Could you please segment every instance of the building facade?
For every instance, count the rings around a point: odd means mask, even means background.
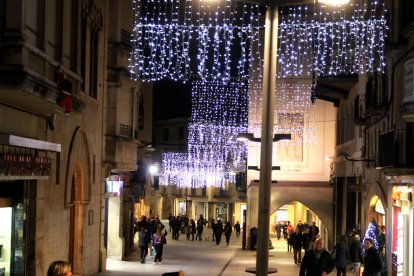
[[[413,51],[412,25],[414,4],[410,1],[387,1],[389,26],[389,35],[386,47],[386,71],[352,76],[320,79],[318,96],[329,100],[338,107],[337,118],[337,134],[334,163],[334,193],[335,201],[334,231],[336,235],[347,234],[357,230],[364,236],[369,224],[374,221],[380,226],[384,226],[381,230],[385,236],[385,244],[379,245],[386,264],[387,275],[413,275],[412,258],[413,254],[414,234],[412,225],[413,217],[412,199],[413,169],[414,165],[413,152],[413,91],[412,87]]]

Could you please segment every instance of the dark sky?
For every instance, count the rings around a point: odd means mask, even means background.
[[[191,114],[191,81],[188,81],[185,85],[181,82],[176,82],[169,79],[165,79],[154,83],[153,90],[153,119],[157,120],[173,118],[184,117],[190,118]]]

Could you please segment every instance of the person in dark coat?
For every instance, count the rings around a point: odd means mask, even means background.
[[[216,224],[215,229],[215,233],[216,245],[219,245],[221,241],[221,237],[223,232],[223,226],[221,220],[217,220],[219,221]]]
[[[194,220],[195,219],[191,219],[191,227],[192,241],[194,241],[194,235],[196,232],[196,224]]]
[[[203,227],[205,223],[204,224],[204,219],[202,215],[201,214],[197,222],[197,231],[196,240],[198,237],[199,241],[202,241],[202,237]]]
[[[350,261],[352,265],[353,269],[353,276],[357,276],[359,275],[359,271],[362,261],[362,245],[359,234],[356,233],[349,247],[350,247]]]
[[[215,241],[215,228],[216,224],[214,218],[212,218],[211,221],[211,228],[213,233],[212,236],[212,241]]]
[[[333,270],[334,266],[330,253],[325,249],[324,243],[322,238],[316,239],[314,244],[313,249],[306,252],[301,264],[299,276],[325,276]]]
[[[226,242],[227,246],[229,245],[230,237],[232,233],[232,227],[230,222],[227,222],[224,228],[224,234],[226,238]]]
[[[239,237],[241,230],[240,224],[238,220],[234,226],[234,229],[236,233],[236,237]]]
[[[295,264],[301,263],[302,257],[301,253],[303,245],[303,237],[298,227],[296,227],[295,231],[290,235],[289,242],[289,246],[290,244],[293,248],[294,256],[294,260]]]
[[[334,259],[337,272],[337,276],[346,276],[346,270],[349,258],[349,248],[346,237],[345,235],[342,235],[339,242],[334,246],[333,253],[331,253],[335,256],[332,256]]]
[[[148,234],[146,228],[142,227],[141,226],[141,230],[138,235],[139,235],[139,239],[138,243],[141,253],[141,263],[145,263],[145,259],[148,253],[148,247],[151,241],[151,238],[149,232]]]
[[[363,276],[380,276],[380,274],[383,268],[383,262],[378,249],[374,247],[374,243],[372,239],[368,238],[364,239],[365,250],[364,265],[364,269]]]

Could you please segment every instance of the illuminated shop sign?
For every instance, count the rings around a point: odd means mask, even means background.
[[[52,159],[44,157],[40,157],[22,154],[2,153],[0,155],[0,176],[48,176],[51,174],[52,166]]]
[[[410,208],[412,207],[413,193],[413,189],[411,186],[403,185],[401,186],[394,186],[392,190],[391,196],[393,200],[394,206],[401,207],[401,213],[404,214],[409,214]]]
[[[120,194],[121,189],[123,186],[123,182],[121,176],[116,175],[112,175],[107,178],[106,179],[106,186],[105,184],[106,189],[105,192],[113,195],[114,196],[119,196]]]

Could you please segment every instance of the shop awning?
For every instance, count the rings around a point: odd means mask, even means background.
[[[45,141],[28,138],[13,135],[7,134],[0,134],[0,145],[5,145],[19,147],[42,150],[46,151],[61,152],[61,144],[53,143]]]

